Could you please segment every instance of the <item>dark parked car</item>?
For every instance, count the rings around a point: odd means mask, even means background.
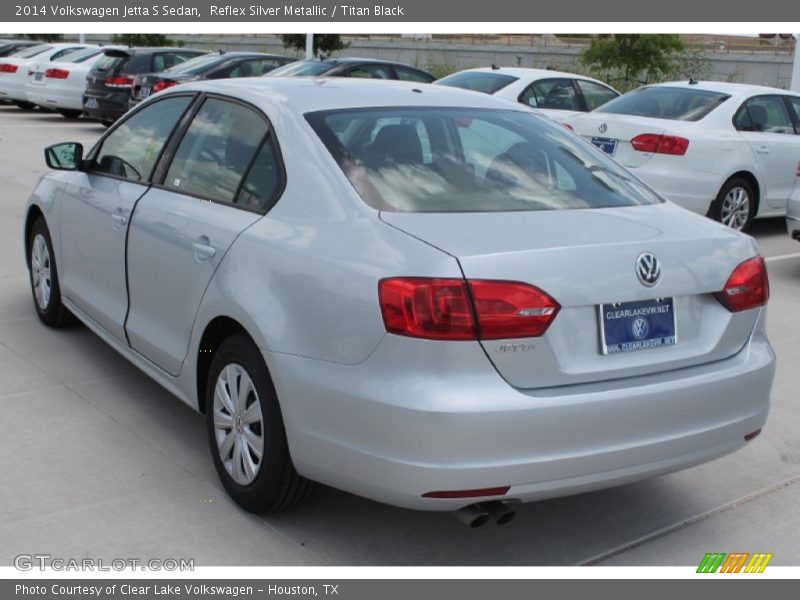
[[[135,75],[162,71],[192,58],[207,53],[201,50],[185,48],[153,47],[135,47],[123,49],[109,49],[104,52],[105,56],[96,62],[87,76],[87,85],[83,100],[83,111],[89,117],[100,121],[106,125],[110,125],[126,112],[131,98]]]
[[[313,59],[298,61],[272,71],[266,76],[314,76],[337,77],[352,77],[401,80],[425,83],[430,83],[435,80],[434,76],[422,70],[406,64],[365,58],[332,58],[323,60]]]
[[[0,40],[0,57],[3,57],[11,55],[23,49],[36,45],[40,45],[41,41],[23,40]]]
[[[150,95],[181,83],[204,79],[216,79],[261,76],[279,67],[294,62],[290,58],[278,55],[253,52],[219,52],[196,57],[157,73],[135,75],[130,106],[131,108]]]

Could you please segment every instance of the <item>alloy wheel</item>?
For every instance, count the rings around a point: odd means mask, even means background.
[[[36,302],[40,310],[45,311],[50,303],[51,292],[52,288],[51,269],[51,259],[45,237],[40,233],[35,236],[32,246],[31,255],[31,260],[32,280]]]
[[[749,193],[745,188],[736,186],[730,189],[723,199],[720,212],[720,221],[727,226],[740,231],[744,228],[748,221],[750,215],[751,205]]]

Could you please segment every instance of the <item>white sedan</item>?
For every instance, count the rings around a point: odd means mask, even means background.
[[[490,94],[540,110],[544,114],[554,120],[563,123],[570,118],[599,107],[621,95],[617,91],[603,82],[581,75],[544,69],[522,68],[510,68],[493,66],[489,68],[481,68],[464,70],[445,77],[435,82],[436,84],[462,88]]]
[[[97,46],[69,54],[63,61],[38,61],[34,59],[28,69],[28,75],[25,85],[25,94],[28,102],[49,109],[55,110],[67,118],[78,118],[83,112],[83,98],[86,87],[86,77],[95,62],[105,56],[103,51],[116,47],[109,46],[101,47]]]
[[[14,55],[0,59],[0,100],[8,100],[22,109],[33,109],[35,105],[28,101],[25,90],[25,85],[30,68],[34,61],[42,63],[55,61],[61,59],[71,53],[94,46],[90,44],[70,43],[50,43],[34,46]]]
[[[646,86],[630,92],[593,112],[570,119],[569,124],[576,132],[607,153],[666,198],[692,211],[709,216],[735,229],[747,231],[754,218],[784,215],[800,165],[800,95],[775,88],[732,83],[688,81]]]

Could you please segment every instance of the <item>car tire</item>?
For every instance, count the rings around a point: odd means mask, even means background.
[[[30,102],[24,101],[14,101],[13,104],[19,108],[23,110],[33,110],[36,106],[36,105]]]
[[[754,218],[757,207],[756,202],[756,196],[751,182],[744,178],[735,177],[728,180],[721,188],[709,211],[709,216],[715,220],[731,228],[744,232],[748,231]]]
[[[46,325],[53,328],[61,328],[69,326],[76,322],[74,315],[62,304],[58,276],[57,266],[55,260],[49,231],[43,217],[39,217],[32,226],[29,238],[28,256],[29,264],[29,277],[35,308],[40,320]]]
[[[225,340],[215,352],[208,374],[205,402],[208,438],[214,464],[225,489],[235,502],[245,510],[255,513],[274,513],[299,505],[307,496],[314,483],[296,473],[290,456],[280,407],[272,381],[260,350],[252,340],[243,334],[234,334]]]
[[[71,120],[78,119],[82,116],[83,112],[82,110],[73,110],[66,109],[57,111],[65,118]]]

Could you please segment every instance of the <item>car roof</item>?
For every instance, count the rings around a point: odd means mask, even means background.
[[[649,87],[678,87],[696,89],[733,95],[746,95],[766,93],[771,94],[778,93],[798,95],[796,92],[773,87],[757,85],[738,83],[711,81],[692,81],[685,80],[681,81],[665,82],[646,86]]]
[[[265,53],[254,51],[213,51],[208,53],[211,55],[219,55],[220,57],[227,58],[254,57],[259,57],[280,58],[290,60],[294,59],[281,55],[270,53]]]
[[[196,49],[197,48],[175,47],[152,47],[148,46],[144,47],[134,46],[133,47],[127,46],[115,47],[117,48],[132,53],[155,53],[165,51],[182,51],[195,52],[200,54],[207,53],[208,51]]]
[[[405,63],[372,58],[348,57],[335,57],[337,58],[313,59],[306,59],[302,62],[320,62],[334,65],[337,64],[347,64],[368,63],[404,66],[410,67],[411,65]]]
[[[187,83],[168,93],[176,93],[193,90],[219,93],[248,101],[258,106],[269,106],[281,111],[298,114],[317,111],[354,108],[417,106],[484,108],[502,109],[523,112],[531,112],[522,106],[492,96],[458,88],[413,82],[374,79],[321,77],[286,77],[260,78],[225,79]]]

